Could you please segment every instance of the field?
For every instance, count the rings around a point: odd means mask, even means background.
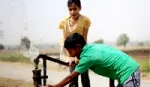
[[[133,49],[122,49],[122,51],[123,51],[133,57],[133,58],[139,62],[140,66],[142,72],[150,72],[150,48],[135,49],[135,48]],[[24,56],[18,52],[1,51],[0,51],[0,61],[4,61],[15,62],[27,63],[31,63],[30,58]],[[40,53],[43,53],[55,55],[59,56],[59,51],[57,50],[51,51],[53,50],[41,50]]]
[[[142,71],[141,76],[144,81],[145,80],[149,80],[150,82],[150,49],[137,49],[131,50],[133,49],[127,50],[128,49],[124,50],[122,50],[131,56],[136,60],[137,60],[140,65],[141,73]],[[26,57],[21,54],[17,52],[1,51],[0,54],[0,61],[9,62],[17,63],[19,62],[21,64],[26,64],[27,66],[31,64],[30,58]],[[0,77],[0,87],[32,87],[32,82],[30,83],[20,80],[16,80],[9,78]],[[52,54],[55,54],[58,55],[58,51],[54,52],[56,53],[53,52]],[[49,54],[51,54],[51,53],[47,52],[45,53]],[[43,51],[40,52],[44,53],[46,52]],[[57,69],[59,69],[58,66]]]
[[[122,49],[122,51],[123,51],[131,56],[136,60],[138,61],[140,65],[141,71],[145,73],[150,72],[150,48],[145,48],[137,49],[133,48],[135,49]],[[4,51],[0,51],[0,61],[4,61],[15,62],[27,63],[31,63],[30,58],[24,56],[18,52],[12,51],[14,52]],[[40,53],[44,53],[48,54],[57,55],[57,56],[59,55],[59,51],[57,50],[51,51],[53,50],[41,50]]]

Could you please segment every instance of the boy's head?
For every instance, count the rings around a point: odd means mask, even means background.
[[[70,15],[73,19],[77,19],[79,17],[79,13],[81,9],[81,4],[80,0],[68,0],[68,3],[67,3]]]
[[[64,47],[66,48],[69,53],[71,57],[75,57],[75,56],[79,57],[83,47],[86,45],[86,42],[83,36],[78,33],[74,33],[69,36],[67,38],[64,43]]]

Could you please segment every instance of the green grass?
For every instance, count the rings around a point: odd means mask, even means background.
[[[28,58],[19,53],[0,53],[0,61],[4,61],[13,62],[17,62],[26,63],[30,63],[30,58]]]
[[[140,68],[141,72],[150,73],[150,59],[145,59],[141,60],[143,59],[139,59],[137,60],[140,65]]]
[[[16,62],[27,63],[31,63],[30,60],[30,58],[28,58],[19,53],[6,53],[0,52],[0,61],[5,61],[12,62]],[[141,72],[148,73],[150,73],[150,59],[148,58],[144,59],[136,59],[140,65],[140,68]]]
[[[142,78],[148,80],[146,79],[150,80],[150,59],[142,59],[144,60],[140,59],[136,59],[140,65],[140,69]]]

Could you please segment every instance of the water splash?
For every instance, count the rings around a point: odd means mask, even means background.
[[[26,57],[30,58],[30,60],[32,63],[34,59],[37,58],[37,57],[40,53],[39,49],[37,48],[32,44],[31,44],[29,49],[25,48],[27,50],[24,50],[20,53],[22,54]]]

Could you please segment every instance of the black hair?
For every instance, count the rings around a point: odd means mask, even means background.
[[[67,48],[74,48],[72,49],[76,48],[77,44],[81,45],[82,49],[86,44],[86,42],[83,36],[78,33],[73,33],[69,36],[68,36],[64,43],[64,47]]]
[[[75,4],[80,8],[81,8],[81,4],[80,0],[68,0],[68,3],[67,4],[69,8],[71,4],[72,6],[73,2]]]

